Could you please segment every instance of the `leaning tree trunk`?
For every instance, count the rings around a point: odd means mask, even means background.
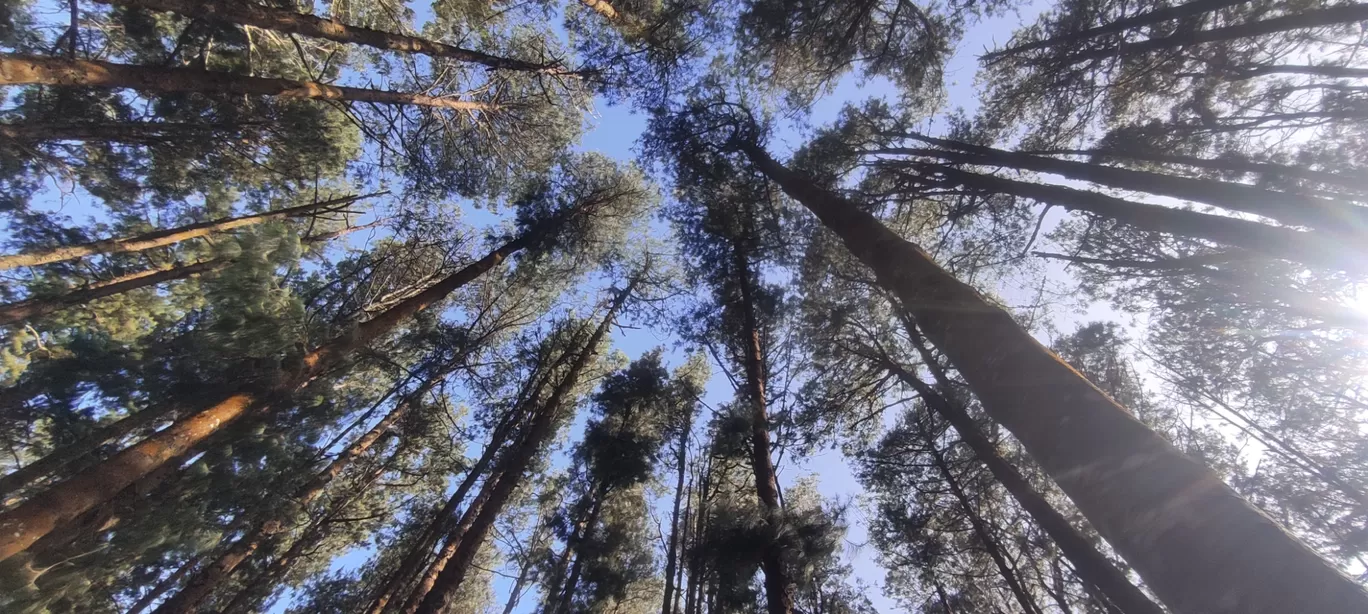
[[[11,123],[0,123],[0,137],[26,143],[38,143],[68,141],[140,144],[146,145],[172,142],[187,138],[201,138],[210,137],[217,133],[232,131],[250,124],[244,123],[206,124],[187,122],[111,121],[61,122],[26,121]]]
[[[529,424],[521,444],[500,461],[500,477],[491,489],[491,495],[460,540],[460,545],[453,557],[438,576],[431,589],[419,604],[416,611],[422,614],[438,614],[447,610],[467,575],[473,561],[498,516],[516,488],[536,454],[554,433],[555,427],[562,415],[573,410],[570,397],[582,373],[597,353],[598,347],[622,307],[641,279],[639,274],[616,297],[604,318],[590,337],[567,372]]]
[[[274,78],[266,78],[188,68],[154,68],[89,60],[68,60],[0,53],[0,85],[33,84],[106,88],[124,88],[153,93],[191,93],[272,96],[283,98],[345,101],[377,104],[422,106],[466,112],[494,111],[500,108],[498,104],[463,100],[412,93],[339,86],[316,82]]]
[[[378,49],[418,54],[478,64],[496,69],[550,73],[560,75],[572,73],[555,64],[543,64],[496,56],[428,39],[344,24],[337,21],[239,0],[96,0],[102,2],[159,11],[173,12],[196,19],[216,19],[278,32],[324,39],[342,43],[363,45]]]
[[[914,148],[887,150],[937,157],[955,162],[984,166],[1013,168],[1047,173],[1122,189],[1178,198],[1274,219],[1284,224],[1306,226],[1327,232],[1361,236],[1368,228],[1368,207],[1299,194],[1266,190],[1251,185],[1157,173],[1022,153],[914,134],[908,134],[912,138],[938,146],[945,150]]]
[[[203,567],[178,593],[164,601],[154,612],[158,614],[188,614],[197,610],[200,603],[211,595],[216,588],[232,576],[238,567],[259,548],[262,543],[290,521],[289,506],[283,506],[278,511],[256,521],[241,535],[225,547],[220,555]],[[434,375],[410,395],[398,402],[388,414],[346,448],[320,472],[298,489],[291,498],[292,504],[304,509],[323,494],[325,490],[354,460],[367,451],[399,422],[416,402],[436,384],[439,378]]]
[[[948,421],[978,458],[1021,506],[1054,541],[1073,566],[1078,577],[1101,592],[1124,614],[1164,614],[1163,610],[1136,587],[1061,514],[1005,459],[998,453],[997,448],[982,432],[972,418],[957,401],[938,393],[916,376],[890,360],[884,360],[884,366],[916,391],[929,408]],[[941,390],[948,390],[949,382],[940,382]],[[924,361],[931,358],[926,351],[923,355]]]
[[[0,304],[0,326],[14,324],[38,318],[66,308],[83,305],[92,301],[171,281],[181,280],[221,269],[231,264],[231,260],[210,260],[187,265],[179,265],[168,268],[152,269],[92,283],[58,296],[34,298],[7,304]]]
[[[1085,40],[1109,34],[1116,34],[1128,29],[1179,19],[1196,17],[1216,10],[1245,3],[1249,0],[1196,0],[1184,4],[1161,8],[1122,18],[1089,28],[1043,39],[984,54],[980,59],[985,65],[992,65],[1008,57],[1018,55],[1024,52],[1058,46],[1068,49],[1077,48]]]
[[[195,555],[186,560],[176,571],[169,575],[141,597],[130,607],[126,614],[140,614],[178,584],[197,567],[201,556]]]
[[[1302,180],[1327,186],[1335,186],[1357,192],[1368,192],[1368,179],[1335,172],[1317,170],[1289,165],[1232,158],[1208,158],[1163,152],[1109,148],[1090,149],[1052,149],[1029,152],[1034,154],[1056,156],[1062,155],[1083,156],[1093,159],[1111,159],[1147,162],[1170,165],[1177,165],[1210,170]],[[1364,77],[1368,77],[1368,69],[1365,69]]]
[[[848,250],[875,273],[878,283],[899,298],[915,317],[928,338],[945,353],[976,393],[988,415],[1008,429],[1081,510],[1097,530],[1137,570],[1155,592],[1174,612],[1213,614],[1279,614],[1289,612],[1347,613],[1368,611],[1368,594],[1224,484],[1210,468],[1184,455],[1036,341],[1003,310],[938,266],[921,248],[892,232],[871,214],[776,162],[758,144],[745,144],[745,153],[758,167],[841,238]]]
[[[184,241],[279,219],[307,216],[349,204],[358,200],[384,194],[384,191],[361,196],[349,196],[257,214],[204,222],[168,229],[159,230],[131,237],[101,240],[83,244],[0,257],[0,271],[23,266],[29,267],[75,259],[87,256],[135,252],[172,245]]]
[[[1292,228],[1273,226],[1252,221],[1130,201],[1094,192],[1056,185],[1019,181],[939,166],[933,169],[945,178],[947,182],[978,190],[1013,195],[1076,211],[1084,211],[1113,219],[1140,229],[1194,238],[1246,249],[1278,258],[1318,267],[1355,272],[1368,271],[1368,262],[1355,245],[1341,241],[1337,235],[1299,231]]]
[[[355,350],[387,333],[415,314],[426,309],[459,288],[476,279],[528,245],[533,245],[548,232],[564,223],[570,216],[563,214],[528,231],[418,294],[362,323],[354,330],[330,340],[305,356],[300,369],[272,390],[241,389],[177,421],[167,428],[126,449],[107,460],[55,485],[15,508],[0,514],[0,560],[6,559],[87,510],[112,497],[125,487],[244,415],[255,407],[264,413],[270,394],[291,391],[338,364]]]
[[[746,378],[746,397],[751,409],[751,463],[759,499],[766,512],[767,521],[777,534],[783,511],[779,497],[778,483],[771,455],[768,426],[765,361],[759,327],[756,317],[750,266],[744,252],[738,246],[734,250],[735,271],[741,290],[741,308],[744,327],[744,355]],[[767,544],[762,555],[767,608],[770,614],[790,614],[794,607],[792,588],[778,543]]]

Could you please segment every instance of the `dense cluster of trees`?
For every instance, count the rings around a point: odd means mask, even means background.
[[[1368,612],[1368,309],[1359,293],[1368,273],[1367,69],[1359,55],[1368,5],[1340,2],[1058,0],[980,57],[977,101],[946,99],[945,63],[1026,3],[892,0],[610,0],[428,3],[385,0],[0,0],[0,210],[7,232],[0,272],[0,611],[20,612],[656,613],[873,614],[884,601],[920,613],[1246,614]],[[577,147],[594,104],[622,105],[649,119],[632,162]],[[832,448],[850,463],[861,496],[831,499],[795,471]],[[809,129],[807,118],[844,80],[884,95],[847,104],[833,123]],[[845,534],[857,521],[885,578],[857,577]],[[643,328],[672,345],[642,349]],[[1080,305],[1115,321],[1076,318]]]

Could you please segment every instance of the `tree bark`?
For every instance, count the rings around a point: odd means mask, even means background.
[[[686,461],[689,431],[686,420],[686,426],[681,430],[679,446],[676,454],[677,472],[677,479],[671,519],[671,529],[666,552],[665,585],[661,610],[661,614],[671,614],[675,587],[675,573],[677,565],[678,546],[680,526],[680,507],[681,498],[687,498],[685,491]],[[684,523],[688,522],[686,516]]]
[[[575,593],[577,589],[583,568],[583,559],[581,555],[580,548],[591,533],[599,518],[605,493],[596,491],[581,528],[567,546],[567,556],[574,554],[569,573],[561,587],[559,598],[552,614],[570,614]]]
[[[95,300],[171,281],[181,280],[221,269],[231,264],[231,260],[210,260],[186,265],[176,265],[169,268],[151,269],[121,276],[108,280],[94,282],[58,296],[33,298],[8,304],[0,304],[0,326],[19,323],[35,319],[66,308],[82,305]]]
[[[990,66],[1007,58],[1024,52],[1058,46],[1062,46],[1075,48],[1082,41],[1100,36],[1122,32],[1127,29],[1179,19],[1195,17],[1227,7],[1243,4],[1248,0],[1196,0],[1184,4],[1161,8],[1122,18],[1100,25],[1039,40],[984,54],[980,60]]]
[[[927,155],[957,162],[985,166],[997,166],[1042,172],[1127,190],[1173,197],[1266,217],[1288,225],[1306,226],[1330,233],[1361,236],[1368,228],[1368,208],[1346,203],[1292,193],[1265,190],[1250,185],[1156,173],[1014,152],[920,135],[913,133],[910,137],[953,151],[939,151],[927,149],[907,149],[903,151],[917,155]]]
[[[1105,148],[1076,150],[1058,149],[1037,151],[1031,153],[1049,155],[1068,155],[1087,156],[1094,159],[1104,159],[1109,158],[1187,166],[1210,170],[1298,179],[1329,186],[1337,186],[1359,192],[1368,192],[1368,181],[1362,178],[1329,171],[1321,171],[1290,165],[1229,158],[1207,158],[1177,154]]]
[[[1118,57],[1130,57],[1164,49],[1170,49],[1199,44],[1257,37],[1271,34],[1359,22],[1368,20],[1368,4],[1345,4],[1262,20],[1255,20],[1239,24],[1206,30],[1181,30],[1171,35],[1069,54],[1061,58],[1062,65],[1072,65],[1091,60]]]
[[[930,408],[952,425],[980,461],[1051,538],[1070,561],[1080,579],[1096,587],[1125,614],[1164,614],[1163,610],[1136,587],[1064,517],[1018,473],[1016,469],[999,454],[995,445],[985,436],[971,417],[958,402],[939,394],[915,375],[890,360],[884,359],[884,366],[916,391]],[[949,390],[949,381],[939,383],[942,390]],[[929,352],[923,352],[923,360],[930,360]]]
[[[146,144],[171,142],[184,138],[204,137],[213,133],[237,129],[243,124],[205,124],[170,122],[133,121],[112,121],[108,122],[30,122],[0,123],[0,137],[27,143],[68,141]]]
[[[364,346],[483,274],[565,222],[570,217],[563,214],[526,232],[425,290],[361,324],[354,330],[331,339],[303,357],[301,368],[269,392],[247,387],[212,403],[101,463],[65,481],[55,485],[12,510],[0,514],[0,561],[23,550],[39,538],[114,495],[125,487],[244,415],[255,407],[269,405],[265,402],[272,392],[291,391],[341,362],[356,348]]]
[[[562,74],[573,74],[556,64],[536,63],[500,57],[423,38],[344,24],[337,21],[239,0],[96,0],[104,3],[119,4],[157,11],[172,12],[198,19],[216,19],[279,32],[366,46],[378,49],[412,53],[478,64],[495,69]]]
[[[511,451],[500,461],[499,479],[489,487],[490,496],[461,538],[460,543],[450,562],[436,578],[431,590],[424,596],[416,611],[421,614],[438,614],[446,610],[463,582],[475,557],[497,517],[518,485],[535,455],[553,434],[554,428],[563,414],[573,411],[570,398],[582,372],[597,353],[598,346],[615,320],[617,314],[641,279],[637,275],[616,297],[604,318],[578,354],[573,364],[529,424],[521,445]]]
[[[1368,68],[1362,68],[1328,65],[1253,65],[1228,69],[1235,74],[1230,79],[1234,81],[1251,79],[1256,77],[1277,74],[1296,74],[1316,76],[1338,79],[1359,79],[1368,78]]]
[[[153,93],[189,93],[273,96],[292,99],[332,100],[390,105],[410,105],[445,109],[465,112],[498,111],[502,105],[420,94],[330,85],[317,82],[258,77],[185,68],[152,68],[90,60],[67,60],[0,53],[0,85],[38,84],[75,87],[124,88]]]
[[[197,566],[201,557],[197,555],[190,558],[174,572],[151,589],[129,608],[126,614],[139,614],[175,586]]]
[[[360,196],[349,196],[262,213],[193,224],[175,228],[159,230],[131,237],[101,240],[89,243],[0,257],[0,271],[21,267],[30,267],[70,260],[87,256],[137,252],[171,245],[184,241],[279,219],[302,217],[346,205],[359,200],[387,193],[387,191]]]
[[[744,252],[739,245],[734,245],[735,276],[741,288],[741,308],[744,327],[744,356],[746,376],[746,394],[751,410],[751,463],[759,500],[766,510],[767,522],[777,529],[783,512],[779,496],[779,489],[771,454],[768,426],[765,359],[759,327],[756,317],[750,266]],[[776,543],[767,545],[762,557],[762,566],[764,571],[767,609],[770,614],[791,614],[794,607],[793,585],[784,566],[781,545]]]
[[[290,506],[284,506],[276,512],[258,520],[236,539],[216,558],[192,578],[180,592],[165,601],[155,610],[155,614],[187,614],[195,612],[200,604],[213,593],[215,589],[232,576],[238,567],[267,539],[290,521],[291,511]],[[399,422],[407,414],[411,407],[437,383],[440,377],[434,375],[410,395],[396,404],[388,414],[346,448],[328,465],[294,493],[292,500],[300,509],[307,509],[354,460],[367,451]]]
[[[1302,231],[1234,218],[1130,201],[1098,193],[1056,185],[1017,181],[945,167],[935,168],[950,183],[988,192],[1009,194],[1076,211],[1084,211],[1113,219],[1140,229],[1205,240],[1262,253],[1278,258],[1324,268],[1354,272],[1368,272],[1368,259],[1361,257],[1358,247],[1340,240],[1334,235]]]
[[[1337,613],[1368,611],[1368,594],[1224,484],[1212,470],[1181,453],[1032,338],[1009,315],[934,263],[923,249],[895,234],[869,213],[776,162],[758,144],[746,143],[741,147],[757,167],[812,212],[843,241],[849,251],[874,272],[880,285],[898,297],[914,316],[928,338],[941,349],[973,388],[989,416],[1008,429],[1075,503],[1103,537],[1139,572],[1156,594],[1176,613],[1231,614],[1278,614],[1295,611]]]

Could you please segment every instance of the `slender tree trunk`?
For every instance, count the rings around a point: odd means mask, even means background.
[[[257,521],[235,540],[214,560],[193,577],[182,590],[164,602],[155,610],[155,614],[187,614],[195,612],[201,602],[212,594],[267,539],[290,521],[289,507],[283,507]],[[307,509],[354,460],[366,452],[401,420],[415,403],[441,379],[439,375],[426,380],[414,393],[397,403],[391,411],[367,432],[356,439],[319,473],[299,488],[291,499],[300,508]]]
[[[693,483],[691,478],[685,490],[685,507],[681,523],[676,529],[684,534],[679,537],[677,546],[676,563],[676,579],[674,583],[675,587],[672,604],[667,604],[668,610],[665,614],[681,614],[681,608],[682,594],[685,590],[685,573],[686,565],[684,559],[688,541],[690,524],[692,516],[692,499]]]
[[[1207,43],[1258,37],[1277,33],[1304,30],[1368,20],[1368,4],[1344,4],[1277,17],[1206,30],[1181,30],[1171,35],[1139,41],[1129,41],[1119,45],[1068,54],[1062,58],[1066,66],[1092,60],[1116,57],[1131,57],[1159,50],[1177,48]]]
[[[0,561],[23,550],[39,538],[114,495],[128,485],[264,403],[269,393],[253,389],[243,389],[207,406],[99,464],[65,481],[55,485],[12,510],[0,514]],[[286,391],[292,390],[341,362],[356,348],[364,346],[483,274],[564,222],[569,217],[562,215],[549,223],[530,230],[434,285],[358,326],[355,330],[330,340],[305,356],[300,370],[275,389]]]
[[[232,263],[228,260],[217,259],[185,265],[178,265],[168,268],[147,270],[125,275],[108,280],[94,282],[61,295],[43,298],[34,298],[13,303],[0,304],[0,326],[14,324],[35,319],[66,308],[83,305],[92,301],[171,281],[181,280],[219,270]]]
[[[916,376],[890,360],[884,359],[884,366],[917,392],[931,409],[952,425],[980,461],[985,464],[993,475],[1059,547],[1061,552],[1068,557],[1080,579],[1095,586],[1126,614],[1164,614],[1163,610],[1136,587],[1064,517],[1007,461],[998,453],[997,448],[984,434],[958,401],[938,393]],[[915,342],[925,361],[934,360],[930,353]],[[949,381],[939,383],[941,390],[951,390]],[[939,368],[932,372],[940,376]]]
[[[144,409],[97,429],[81,440],[57,449],[45,456],[0,478],[0,499],[7,499],[13,494],[60,470],[73,462],[83,458],[105,444],[117,441],[133,433],[142,431],[174,416],[182,408],[176,404],[168,402]]]
[[[1294,74],[1318,76],[1336,79],[1359,79],[1368,78],[1368,68],[1362,68],[1328,65],[1254,65],[1230,69],[1236,74],[1230,80],[1245,80],[1263,76],[1279,74]]]
[[[1368,611],[1368,594],[1233,491],[1213,471],[1177,450],[1036,341],[1007,314],[934,263],[924,250],[887,229],[871,214],[782,166],[755,143],[743,147],[753,163],[841,238],[848,250],[874,272],[879,284],[899,298],[914,315],[928,338],[941,349],[973,388],[989,416],[1008,429],[1070,497],[1103,537],[1138,571],[1157,595],[1175,612],[1213,614],[1281,614],[1287,612],[1346,613]]]
[[[344,24],[338,21],[238,0],[96,0],[102,2],[176,13],[198,19],[215,19],[279,32],[366,46],[378,49],[419,54],[477,64],[496,69],[564,74],[573,74],[556,64],[543,64],[495,56],[423,38]]]
[[[532,567],[531,560],[521,565],[519,573],[511,590],[510,589],[509,597],[505,604],[502,614],[512,614],[520,601],[522,596],[522,592],[530,578]]]
[[[38,84],[77,87],[124,88],[159,94],[195,92],[213,94],[265,96],[296,99],[331,100],[390,105],[411,105],[467,112],[495,111],[501,108],[499,104],[463,100],[412,93],[339,86],[309,81],[258,77],[186,68],[153,68],[88,60],[70,60],[0,53],[0,85]]]
[[[1113,219],[1140,229],[1211,241],[1313,266],[1355,272],[1368,271],[1368,259],[1363,258],[1358,247],[1329,234],[1299,231],[1291,228],[1272,226],[1256,222],[1157,205],[1138,203],[1098,193],[1057,185],[1017,181],[945,167],[936,167],[936,171],[952,183],[976,189],[1018,196],[1076,211],[1084,211]]]
[[[575,593],[578,587],[583,568],[582,546],[592,532],[599,518],[606,493],[595,487],[592,501],[580,529],[567,545],[566,554],[573,557],[569,572],[562,586],[553,614],[570,614]]]
[[[671,519],[671,528],[666,552],[665,585],[661,610],[661,614],[671,614],[675,588],[675,573],[677,565],[678,544],[680,529],[680,507],[681,498],[687,498],[685,491],[685,483],[687,448],[689,429],[686,422],[686,427],[681,430],[679,446],[676,454],[677,472],[677,479]],[[687,516],[683,523],[687,524]]]
[[[142,144],[166,143],[186,138],[203,138],[214,133],[225,132],[237,129],[247,124],[202,124],[186,122],[111,121],[107,122],[30,122],[0,123],[0,137],[26,143],[67,141]]]
[[[1329,186],[1337,186],[1359,192],[1368,192],[1368,179],[1334,172],[1314,170],[1297,166],[1224,157],[1212,158],[1138,150],[1134,151],[1108,148],[1075,150],[1056,149],[1031,152],[1036,154],[1085,156],[1095,159],[1110,159],[1140,161],[1171,165],[1178,165],[1217,171],[1297,179]]]
[[[1052,47],[1061,47],[1067,49],[1075,49],[1085,40],[1109,34],[1119,33],[1132,28],[1180,19],[1197,17],[1209,12],[1246,3],[1249,0],[1196,0],[1184,4],[1161,8],[1122,18],[1096,26],[988,53],[981,56],[981,60],[989,66],[1009,57],[1019,55],[1024,52]]]
[[[459,547],[448,565],[443,569],[417,609],[420,614],[438,614],[445,611],[463,582],[475,557],[497,517],[520,482],[527,468],[536,454],[552,435],[560,417],[574,409],[570,397],[582,373],[597,353],[598,347],[620,310],[641,279],[638,275],[615,298],[605,317],[590,337],[565,376],[558,384],[528,427],[521,446],[512,450],[500,463],[499,478],[491,490],[491,495],[461,539]]]
[[[1008,562],[997,541],[959,482],[950,469],[943,454],[930,437],[924,435],[923,439],[926,444],[936,466],[959,505],[980,543],[993,561],[1004,581],[1025,613],[1041,614],[1041,610],[1027,591],[1015,571]]]
[[[741,289],[741,313],[745,328],[744,351],[746,378],[746,393],[751,409],[751,462],[759,500],[766,510],[767,520],[773,527],[781,522],[782,509],[777,479],[772,461],[768,427],[765,362],[759,327],[756,317],[750,266],[740,246],[734,246],[736,275]],[[770,614],[791,614],[794,606],[793,590],[795,586],[783,565],[783,558],[779,543],[766,546],[761,560],[765,578],[766,603]]]
[[[957,162],[986,166],[997,166],[1042,172],[1118,188],[1194,201],[1274,219],[1284,224],[1306,226],[1327,232],[1358,235],[1368,230],[1368,208],[1346,203],[1292,193],[1269,191],[1249,185],[1142,171],[1008,151],[915,134],[909,134],[913,138],[953,151],[911,148],[902,150],[915,155],[933,156]]]
[[[387,193],[385,191],[361,196],[349,196],[262,213],[193,224],[175,228],[159,230],[132,237],[102,240],[89,243],[0,257],[0,271],[23,266],[30,267],[76,259],[86,256],[136,252],[172,245],[180,242],[279,219],[308,216],[347,205],[358,200]]]
[[[126,614],[139,614],[150,606],[177,585],[196,568],[200,560],[201,556],[192,556],[174,572],[151,589],[129,608]]]

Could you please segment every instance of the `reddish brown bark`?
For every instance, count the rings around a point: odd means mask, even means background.
[[[420,94],[330,85],[317,82],[258,77],[185,68],[152,68],[90,60],[65,60],[42,57],[0,54],[0,85],[37,84],[76,87],[123,88],[154,93],[172,93],[191,92],[217,94],[272,96],[283,98],[348,101],[390,105],[413,105],[467,112],[496,111],[501,105]]]
[[[1340,613],[1368,611],[1368,594],[1229,488],[1208,467],[1186,456],[1140,422],[1034,339],[1004,311],[938,266],[922,249],[889,230],[871,214],[778,163],[756,144],[743,144],[742,149],[757,167],[819,218],[914,316],[927,337],[942,350],[974,390],[988,415],[1011,432],[1073,501],[1103,537],[1141,574],[1150,588],[1174,611],[1213,614],[1274,614],[1294,611]]]

